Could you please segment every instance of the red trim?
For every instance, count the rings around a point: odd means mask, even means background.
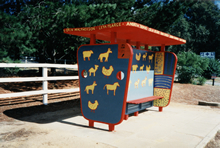
[[[128,91],[130,76],[131,69],[133,57],[133,52],[132,48],[130,44],[126,43],[127,45],[130,49],[130,54],[131,52],[128,65],[127,74],[126,84],[125,89],[124,98],[123,103],[124,101],[123,105],[121,117],[121,120],[117,123],[114,125],[119,124],[124,120],[124,117],[126,108],[126,104]]]
[[[161,99],[165,97],[161,96],[149,96],[151,97],[147,97],[139,99],[128,101],[127,102],[127,103],[134,104],[138,104],[151,101],[158,99]]]

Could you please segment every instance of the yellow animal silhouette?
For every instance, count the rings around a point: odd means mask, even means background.
[[[135,74],[138,67],[137,63],[136,65],[132,65],[132,70],[134,74],[134,70],[135,72]]]
[[[92,85],[90,85],[86,86],[85,90],[83,91],[86,91],[87,94],[89,94],[89,90],[91,90],[93,95],[95,86],[97,86],[96,81],[94,81]]]
[[[141,83],[142,87],[146,86],[146,85],[147,75],[144,80],[143,79]]]
[[[120,87],[119,83],[117,82],[113,83],[115,84],[106,84],[103,89],[105,89],[106,86],[107,91],[107,95],[109,95],[109,90],[113,90],[114,91],[114,95],[115,97],[115,92],[117,88],[117,86]]]
[[[153,56],[153,54],[148,56],[149,62],[151,62],[152,64],[154,54]]]
[[[83,51],[83,58],[85,62],[87,57],[89,62],[90,60],[91,54],[93,54],[93,51],[91,50],[87,51]]]
[[[140,67],[140,71],[143,71],[144,65],[144,64]]]
[[[103,65],[102,70],[102,72],[105,77],[106,75],[108,79],[109,75],[110,77],[111,75],[114,70],[113,66],[111,64],[109,68],[110,69],[106,69]]]
[[[95,100],[95,103],[91,103],[91,101],[88,101],[88,106],[91,110],[91,112],[94,111],[94,113],[97,108],[99,104],[97,100]]]
[[[95,68],[91,67],[89,70],[89,75],[90,77],[92,72],[94,77],[95,76],[95,72],[96,72],[99,66],[100,65],[95,65],[94,64]]]
[[[139,78],[134,84],[136,89],[136,86],[138,89],[138,85],[140,80]]]
[[[130,89],[130,84],[132,83],[130,79],[129,81],[129,91]]]
[[[141,53],[137,54],[136,52],[136,60],[139,61],[140,61],[141,55]]]
[[[146,64],[146,70],[148,75],[150,70],[151,69],[151,65],[147,66]]]
[[[108,62],[109,53],[112,53],[111,48],[108,48],[108,51],[104,53],[101,53],[98,58],[99,61],[100,59],[100,62],[103,62],[103,58],[105,58],[105,62]]]
[[[146,61],[147,53],[147,51],[144,55],[143,53],[142,59],[143,57],[143,61]]]
[[[153,82],[153,78],[151,78],[148,80],[149,86],[152,86]]]

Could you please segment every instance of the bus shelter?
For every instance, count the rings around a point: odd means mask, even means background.
[[[185,44],[186,40],[174,36],[154,29],[134,22],[120,22],[118,23],[108,24],[94,27],[74,28],[66,28],[62,31],[67,34],[90,38],[90,44],[83,45],[78,48],[77,54],[78,72],[79,76],[81,109],[82,114],[89,122],[89,126],[93,127],[95,122],[105,123],[109,125],[109,131],[113,131],[116,125],[121,123],[123,120],[127,120],[130,114],[134,113],[136,117],[140,111],[153,106],[158,107],[160,112],[162,112],[163,108],[169,105],[171,98],[173,84],[177,62],[177,56],[171,52],[165,51],[165,46]],[[160,51],[152,51],[148,50],[148,46],[160,46]],[[109,41],[109,43],[96,44],[96,40],[100,40]]]

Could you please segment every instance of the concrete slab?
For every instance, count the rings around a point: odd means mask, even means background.
[[[220,108],[211,108],[207,106],[203,106],[189,105],[177,103],[171,103],[169,107],[164,108],[163,112],[158,112],[158,108],[151,108],[139,114],[139,116],[132,116],[127,120],[116,126],[114,132],[109,132],[107,124],[95,123],[95,128],[89,128],[87,120],[83,118],[80,114],[52,122],[46,123],[37,123],[23,122],[25,127],[34,127],[36,131],[46,131],[46,134],[31,137],[31,140],[21,143],[22,147],[51,147],[48,143],[55,147],[110,147],[131,148],[138,147],[161,148],[169,148],[173,147],[184,148],[194,148],[192,147],[200,148],[204,147],[220,128]],[[31,146],[31,142],[35,141],[39,141],[35,145]],[[44,136],[44,140],[40,140],[40,136]],[[28,124],[32,125],[27,126]]]

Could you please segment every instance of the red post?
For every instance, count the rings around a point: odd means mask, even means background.
[[[96,44],[96,34],[90,34],[90,44],[92,45]]]
[[[149,46],[147,45],[145,45],[145,50],[148,50]]]
[[[127,38],[126,43],[129,43],[130,45],[130,41],[131,42],[129,38],[128,40]]]
[[[94,127],[94,121],[89,120],[89,127]]]
[[[138,116],[139,112],[137,111],[138,112],[134,112],[134,116]]]
[[[109,131],[114,131],[114,128],[115,126],[111,124],[109,124]]]
[[[124,115],[124,120],[128,120],[129,116],[130,115]]]
[[[140,42],[137,42],[136,44],[136,48],[139,49],[140,49]]]
[[[117,37],[116,39],[117,33],[115,32],[111,32],[111,43],[117,43]]]
[[[165,45],[163,43],[161,46],[161,50],[159,51],[165,52]]]
[[[159,112],[162,112],[163,108],[164,107],[159,107]]]

